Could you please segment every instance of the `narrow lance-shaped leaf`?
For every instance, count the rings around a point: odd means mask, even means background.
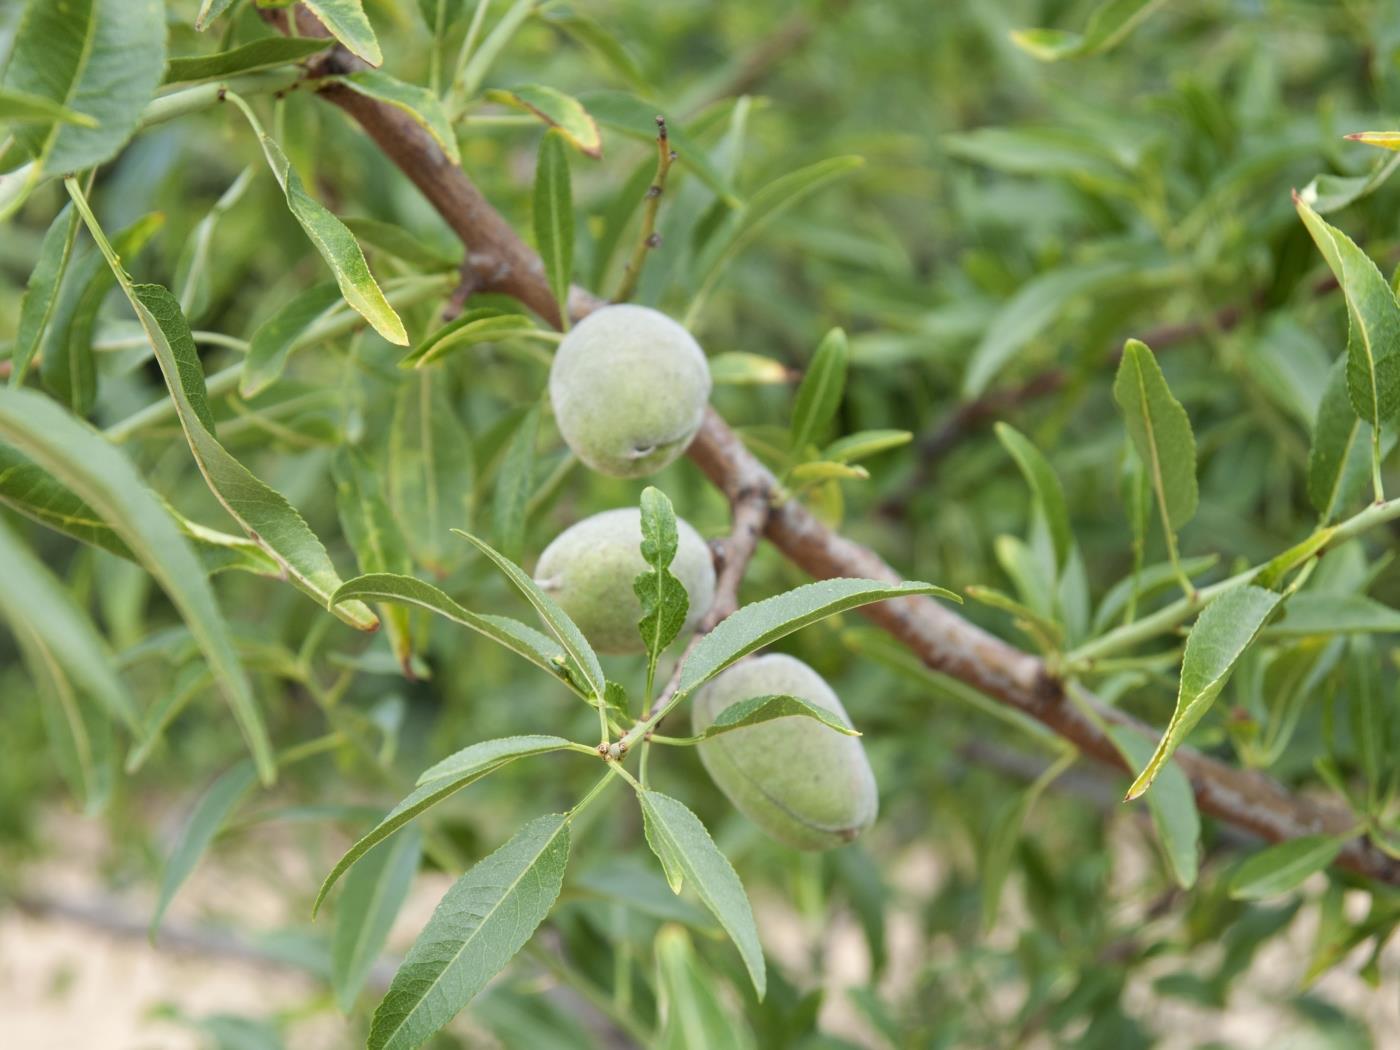
[[[133,698],[117,672],[112,651],[86,612],[80,607],[63,585],[15,532],[0,517],[0,580],[6,581],[0,589],[0,614],[14,626],[23,620],[61,660],[66,674],[114,716],[135,732],[140,724]]]
[[[265,782],[270,782],[275,774],[270,745],[249,684],[199,561],[162,504],[150,491],[122,453],[45,396],[28,390],[0,390],[0,440],[13,446],[64,485],[114,531],[168,595],[197,642],[238,721]]]
[[[575,623],[541,587],[523,570],[480,539],[461,530],[452,531],[465,538],[490,559],[507,577],[530,603],[575,662],[593,698],[601,700],[606,694],[605,677],[597,655]]]
[[[1146,800],[1171,873],[1182,889],[1189,889],[1195,884],[1199,869],[1200,818],[1190,781],[1178,764],[1169,762],[1160,770],[1153,790],[1146,795]],[[1109,735],[1117,749],[1131,768],[1144,768],[1152,758],[1153,746],[1149,740],[1129,727],[1116,725],[1109,728]]]
[[[154,940],[166,911],[175,894],[193,870],[231,814],[254,783],[255,778],[253,765],[245,760],[236,764],[216,779],[198,800],[165,866],[158,900],[149,928],[150,937]]]
[[[1059,479],[1050,463],[1040,451],[1014,427],[998,422],[995,428],[997,438],[1013,458],[1031,489],[1043,514],[1053,542],[1057,571],[1063,571],[1068,560],[1073,541],[1067,505]]]
[[[313,905],[313,917],[337,880],[371,849],[425,810],[517,758],[573,747],[572,742],[560,737],[536,735],[501,738],[472,745],[441,761],[424,773],[417,787],[387,814],[377,825],[350,848],[323,881]]]
[[[655,943],[657,965],[658,1009],[660,1028],[654,1050],[691,1050],[696,1047],[725,1047],[741,1050],[752,1045],[749,1033],[737,1027],[734,1019],[727,1014],[717,995],[714,979],[702,970],[688,934],[680,925],[667,924],[658,932]]]
[[[602,156],[602,139],[597,123],[578,100],[555,89],[544,85],[531,84],[487,92],[487,99],[533,113],[550,127],[557,129],[574,148],[595,159]]]
[[[928,583],[906,582],[894,584],[862,579],[838,578],[811,583],[779,595],[743,606],[724,620],[695,646],[683,666],[677,693],[688,693],[742,657],[803,627],[839,612],[891,598],[931,595],[962,603],[955,593]]]
[[[569,671],[567,653],[555,640],[511,618],[470,612],[433,585],[409,576],[389,574],[369,574],[347,581],[332,599],[337,601],[350,599],[400,602],[419,606],[480,633],[522,656],[577,692],[583,692]]]
[[[1052,62],[1067,58],[1099,54],[1115,47],[1155,10],[1163,6],[1166,0],[1103,0],[1091,13],[1082,34],[1063,30],[1040,28],[1012,31],[1011,38],[1020,48],[1041,61]]]
[[[1350,400],[1347,378],[1347,360],[1341,357],[1333,366],[1319,404],[1309,453],[1307,485],[1309,498],[1325,525],[1335,520],[1345,508],[1355,500],[1366,482],[1369,462],[1369,425],[1358,416]]]
[[[797,391],[790,428],[791,447],[795,456],[801,458],[807,455],[808,446],[814,443],[835,416],[839,408],[845,385],[849,356],[846,334],[841,328],[834,328],[823,338]]]
[[[326,281],[301,292],[275,312],[254,331],[239,381],[239,392],[244,398],[252,397],[264,391],[280,377],[299,338],[344,299],[336,282]]]
[[[535,405],[523,418],[507,446],[501,468],[497,476],[493,507],[493,522],[497,544],[505,555],[513,560],[518,559],[524,546],[527,506],[533,486],[540,411],[539,405]]]
[[[333,462],[339,516],[345,535],[363,572],[409,574],[412,569],[412,562],[403,538],[382,494],[379,475],[363,453],[355,449],[344,449]],[[413,678],[413,646],[409,610],[399,605],[383,610],[381,618],[387,626],[391,648],[406,677]]]
[[[435,363],[450,353],[473,346],[496,341],[536,330],[535,322],[522,313],[505,311],[491,307],[480,307],[469,310],[430,334],[401,360],[400,367],[422,368]]]
[[[331,42],[323,38],[291,38],[280,36],[267,36],[229,50],[207,55],[170,57],[162,82],[166,84],[232,77],[288,64],[306,58],[331,46]]]
[[[1258,900],[1286,893],[1295,889],[1311,875],[1326,868],[1340,853],[1344,841],[1337,836],[1313,835],[1279,843],[1257,853],[1241,864],[1230,881],[1230,895],[1235,899]]]
[[[255,167],[250,165],[242,170],[198,224],[185,242],[176,269],[175,289],[182,309],[189,318],[197,318],[207,310],[211,294],[211,280],[209,274],[210,255],[218,222],[239,202],[254,179]]]
[[[456,136],[446,112],[437,96],[425,88],[406,83],[377,70],[362,71],[338,78],[338,82],[353,91],[391,106],[406,114],[428,133],[454,166],[461,163]]]
[[[31,0],[20,20],[3,75],[3,88],[35,95],[92,119],[92,126],[69,122],[16,126],[15,141],[38,162],[33,175],[77,172],[104,162],[114,156],[136,130],[143,111],[158,86],[165,63],[164,4],[156,0],[76,0],[63,4]]]
[[[11,359],[10,386],[18,386],[22,383],[54,312],[59,296],[59,290],[71,257],[79,221],[77,210],[70,204],[63,208],[45,233],[34,268],[30,274],[25,292],[21,299],[17,336]]]
[[[684,586],[669,570],[678,550],[678,529],[673,507],[669,499],[659,489],[649,486],[643,491],[640,503],[641,555],[651,569],[635,577],[633,588],[641,603],[642,613],[638,625],[648,656],[648,682],[652,681],[659,656],[677,637],[684,625],[689,609],[689,598]]]
[[[372,27],[363,9],[362,0],[301,0],[335,38],[354,54],[373,66],[379,66],[382,62],[381,50]]]
[[[373,276],[358,244],[351,233],[339,219],[310,195],[279,145],[263,131],[250,109],[243,110],[259,138],[269,165],[283,190],[290,210],[334,274],[347,303],[370,323],[383,338],[396,345],[408,345],[409,340],[402,322]]]
[[[212,492],[235,519],[280,563],[293,583],[325,605],[342,582],[319,539],[285,498],[252,475],[217,439],[199,358],[187,323],[172,294],[160,285],[127,286],[128,295],[150,340],[191,450]],[[361,603],[350,602],[332,606],[332,611],[354,627],[369,630],[377,626],[379,620]]]
[[[400,386],[394,405],[387,469],[390,504],[400,518],[400,525],[417,559],[435,573],[443,574],[461,558],[463,549],[450,538],[450,528],[468,523],[474,482],[474,460],[471,440],[446,394],[447,377],[424,372]]]
[[[1347,385],[1353,408],[1364,421],[1376,426],[1392,418],[1400,408],[1400,303],[1373,261],[1363,253],[1349,237],[1327,223],[1301,197],[1295,194],[1295,207],[1337,280],[1347,303],[1349,319]]]
[[[550,287],[559,306],[561,318],[567,318],[567,299],[572,278],[574,225],[571,183],[567,152],[559,132],[551,130],[541,140],[538,156],[534,188],[533,215],[535,239]]]
[[[862,736],[860,732],[847,725],[828,710],[799,697],[788,695],[763,695],[746,699],[733,704],[723,710],[696,740],[705,740],[736,730],[780,718],[797,716],[813,719],[833,730],[847,736]]]
[[[339,909],[331,948],[332,986],[342,1013],[350,1013],[375,961],[383,948],[393,923],[407,895],[420,862],[422,837],[414,828],[406,833],[378,846],[348,878]]]
[[[201,4],[194,23],[196,30],[202,31],[208,28],[209,24],[220,16],[233,4],[235,0],[201,0]]]
[[[1172,395],[1150,349],[1138,340],[1128,340],[1114,384],[1114,396],[1122,411],[1130,438],[1146,469],[1168,530],[1175,533],[1194,516],[1198,500],[1195,441],[1185,409]]]
[[[1259,633],[1282,599],[1279,593],[1252,586],[1242,586],[1226,592],[1207,605],[1192,628],[1185,647],[1176,710],[1154,753],[1127,793],[1127,800],[1135,799],[1149,788],[1167,760],[1214,703],[1240,658]]]
[[[737,874],[727,858],[719,851],[701,821],[683,803],[656,791],[641,789],[637,792],[643,812],[646,840],[661,863],[673,891],[679,893],[684,882],[688,882],[720,923],[738,949],[760,1000],[766,993],[766,972],[762,950],[749,901]]]
[[[560,891],[569,852],[568,815],[552,814],[529,822],[505,845],[478,863],[448,890],[401,966],[372,1020],[368,1050],[411,1050],[449,1022],[526,943],[554,905]]]

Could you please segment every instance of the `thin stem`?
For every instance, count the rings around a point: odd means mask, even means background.
[[[490,0],[478,0],[458,55],[449,92],[449,96],[457,96],[465,93],[459,88],[468,63],[475,48],[484,20]]]
[[[626,267],[623,279],[614,298],[615,302],[626,302],[635,292],[648,252],[661,244],[661,237],[656,231],[657,215],[671,165],[677,156],[670,146],[665,118],[659,114],[655,119],[658,129],[658,166],[655,179],[647,191],[639,240]]]
[[[1382,453],[1381,446],[1381,429],[1379,425],[1372,425],[1371,430],[1372,445],[1371,452],[1372,478],[1375,502],[1380,503],[1384,501],[1384,493],[1381,472]]]

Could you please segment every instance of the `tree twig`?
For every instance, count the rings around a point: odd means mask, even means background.
[[[638,242],[626,266],[623,279],[613,300],[617,302],[625,302],[634,294],[648,253],[661,244],[661,235],[656,232],[656,219],[672,162],[678,158],[676,152],[671,149],[665,117],[659,114],[655,119],[657,127],[658,161],[656,176],[647,191],[641,229]]]
[[[866,607],[865,614],[935,670],[939,670],[1045,724],[1088,755],[1128,773],[1128,768],[1103,727],[1122,726],[1155,738],[1156,732],[1142,723],[1089,697],[1089,712],[1068,700],[1063,686],[1041,660],[984,631],[931,597],[906,597]],[[352,115],[420,189],[491,270],[493,261],[499,274],[487,287],[512,295],[550,322],[558,322],[558,312],[540,260],[459,168],[449,162],[429,136],[402,110],[330,84],[320,94]],[[773,502],[779,490],[775,477],[750,452],[712,407],[687,453],[733,505],[761,493],[768,507],[763,533],[792,561],[816,578],[862,577],[895,583],[901,578],[878,554],[827,528],[802,505],[790,499]],[[1295,795],[1263,773],[1235,768],[1184,746],[1174,758],[1189,778],[1201,810],[1272,842],[1321,833],[1346,835],[1356,823],[1346,806]],[[1346,842],[1335,862],[1340,866],[1386,883],[1400,885],[1400,864],[1360,836]],[[571,314],[579,318],[602,304],[595,296],[576,288],[568,301]]]

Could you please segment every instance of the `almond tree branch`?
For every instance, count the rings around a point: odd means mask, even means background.
[[[1103,726],[1126,726],[1155,739],[1156,730],[1089,697],[1084,706],[1068,700],[1064,686],[1041,661],[976,626],[930,597],[907,597],[868,606],[864,613],[928,665],[1040,721],[1087,754],[1129,773]],[[467,244],[484,287],[512,295],[552,323],[559,319],[541,262],[460,168],[450,163],[429,136],[402,111],[328,83],[320,94],[352,115],[419,188]],[[712,407],[687,453],[734,505],[737,526],[740,507],[752,504],[755,524],[760,493],[766,506],[764,533],[789,559],[816,578],[863,577],[897,583],[901,577],[878,554],[823,526],[803,505],[788,498],[777,503],[778,481],[748,450]],[[1321,833],[1344,834],[1356,824],[1346,806],[1296,795],[1263,773],[1235,768],[1184,746],[1174,757],[1191,781],[1200,810],[1272,842]],[[1337,857],[1337,865],[1389,884],[1400,885],[1400,861],[1390,858],[1362,837],[1350,839]],[[577,288],[570,298],[570,313],[582,317],[603,302]],[[303,33],[324,32],[303,9],[298,8]],[[343,72],[347,56],[337,47],[330,61]],[[263,12],[277,20],[280,12]]]

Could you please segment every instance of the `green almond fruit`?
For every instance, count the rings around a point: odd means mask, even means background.
[[[711,391],[711,378],[704,352],[685,328],[656,309],[619,303],[599,309],[574,326],[558,347],[551,369],[549,391],[556,422],[565,441],[582,462],[600,473],[623,478],[639,478],[655,473],[682,455],[700,428]]]
[[[878,809],[877,786],[860,738],[843,735],[809,717],[789,716],[726,732],[696,746],[711,778],[737,808],[777,841],[802,850],[824,850],[847,844],[874,822]],[[794,695],[835,714],[847,726],[852,725],[840,700],[824,679],[805,663],[785,654],[771,654],[744,660],[720,674],[697,694],[692,711],[693,732],[702,734],[726,708],[747,699],[767,695]]]
[[[592,646],[599,652],[613,654],[644,652],[645,647],[638,625],[643,610],[632,585],[636,577],[650,569],[640,553],[641,536],[640,511],[636,508],[623,508],[594,515],[573,525],[556,537],[542,553],[535,568],[535,580],[573,619]],[[713,601],[715,578],[713,560],[707,543],[689,523],[677,518],[678,546],[670,571],[680,582],[689,596],[689,608],[682,634],[691,631]]]

